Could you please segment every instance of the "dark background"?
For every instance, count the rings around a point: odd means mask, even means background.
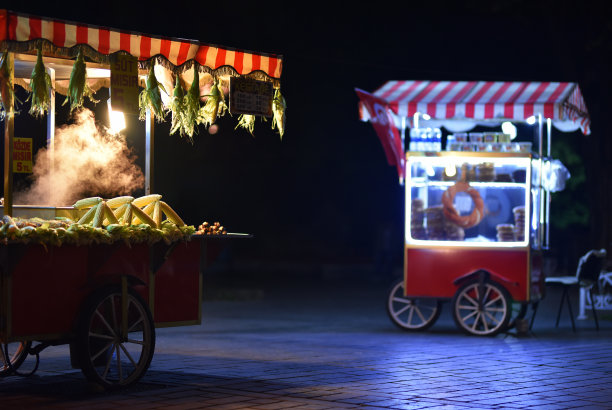
[[[267,123],[257,122],[254,138],[243,130],[233,130],[237,119],[227,116],[219,120],[220,132],[211,136],[203,127],[192,143],[168,132],[168,123],[155,125],[155,190],[190,224],[219,221],[230,231],[254,233],[255,239],[233,244],[225,260],[262,266],[320,267],[338,265],[375,266],[381,255],[390,255],[396,270],[402,266],[404,200],[395,169],[388,165],[372,124],[359,122],[355,87],[371,92],[389,80],[571,81],[580,84],[592,121],[592,135],[584,136],[579,132],[564,134],[553,130],[555,154],[573,173],[566,190],[553,196],[553,220],[550,256],[556,260],[560,271],[575,269],[577,258],[591,247],[611,248],[612,222],[609,209],[612,200],[609,160],[612,150],[606,127],[610,111],[610,64],[612,24],[609,7],[598,3],[518,0],[500,3],[468,1],[454,3],[434,2],[396,6],[379,2],[339,5],[328,3],[295,6],[290,2],[236,2],[100,3],[11,4],[4,7],[20,12],[158,35],[193,39],[213,44],[284,55],[282,91],[287,101],[287,130],[282,141]],[[127,137],[143,164],[144,123],[129,117]],[[382,276],[390,273],[374,269],[370,274]],[[391,237],[385,240],[384,230],[390,229]],[[532,132],[519,128],[520,134]]]

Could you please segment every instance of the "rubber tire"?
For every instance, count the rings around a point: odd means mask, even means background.
[[[129,386],[137,382],[146,372],[151,362],[155,347],[155,328],[151,313],[146,303],[139,294],[132,289],[128,289],[129,306],[128,311],[128,325],[134,318],[132,314],[136,313],[136,318],[142,318],[142,339],[143,343],[138,358],[134,358],[136,364],[126,377],[115,377],[107,376],[97,370],[100,365],[100,361],[109,363],[111,368],[118,370],[116,360],[109,356],[118,344],[125,348],[126,341],[116,338],[111,342],[102,342],[107,344],[112,343],[113,347],[108,349],[98,357],[93,357],[103,344],[90,339],[89,330],[93,321],[98,327],[102,323],[97,318],[96,311],[102,306],[102,315],[106,314],[105,319],[112,318],[104,310],[104,306],[109,307],[111,298],[116,303],[114,308],[119,314],[116,321],[111,326],[117,335],[117,329],[121,329],[121,288],[117,286],[112,286],[101,289],[88,298],[79,321],[76,336],[76,351],[79,365],[87,380],[99,385],[105,389],[121,388]],[[120,349],[119,357],[126,357],[124,349]],[[102,332],[106,331],[110,335],[108,328],[102,327]],[[127,363],[122,363],[122,372]],[[129,345],[136,345],[134,342]]]
[[[403,296],[404,280],[402,279],[394,284],[389,291],[386,305],[386,309],[390,319],[399,328],[406,331],[422,331],[428,329],[436,322],[440,315],[441,311],[441,302],[435,299],[417,298],[406,298]],[[425,301],[433,303],[432,313],[419,324],[413,324],[411,318],[413,318],[414,309],[405,302],[405,306],[399,309],[395,308],[394,299],[400,297],[410,301],[411,305],[415,305],[416,309],[420,312],[418,308],[418,302]],[[412,310],[412,312],[408,313],[408,320],[403,321],[398,316],[406,310],[404,309]],[[403,311],[398,314],[398,313],[401,309]]]
[[[28,351],[32,345],[30,341],[21,342],[9,343],[9,345],[18,345],[17,349],[12,354],[9,348],[9,353],[12,357],[10,359],[10,367],[4,360],[4,351],[5,345],[4,343],[0,344],[0,348],[2,349],[2,359],[0,359],[0,377],[10,375],[14,371],[18,370],[28,356]]]
[[[488,289],[493,289],[501,298],[500,300],[505,310],[502,314],[503,315],[496,326],[491,329],[478,330],[467,325],[464,320],[466,316],[460,317],[459,311],[459,307],[464,305],[459,305],[465,298],[465,294],[470,292],[476,285],[476,290],[480,282],[477,280],[472,280],[462,285],[455,294],[452,300],[452,304],[453,318],[458,328],[468,334],[480,336],[493,336],[507,330],[511,314],[511,299],[509,294],[505,288],[494,281],[488,280],[484,280],[484,286]],[[476,315],[476,322],[481,317],[475,305],[472,309]]]

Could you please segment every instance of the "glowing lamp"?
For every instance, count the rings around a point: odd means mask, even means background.
[[[517,135],[517,129],[511,122],[507,121],[501,124],[502,131],[506,134],[510,135],[511,140],[515,139]]]
[[[111,100],[108,98],[107,103],[109,115],[110,129],[113,133],[117,134],[126,128],[126,124],[125,117],[123,112],[119,111],[112,110],[111,104]]]
[[[536,121],[536,117],[535,116],[531,116],[526,119],[527,124],[531,125],[535,124]]]

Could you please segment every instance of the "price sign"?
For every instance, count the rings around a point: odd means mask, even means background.
[[[127,114],[139,114],[138,96],[139,94],[138,83],[138,66],[136,57],[126,55],[119,54],[115,55],[111,64],[111,108],[116,111],[121,111]]]
[[[13,147],[13,173],[32,173],[32,138],[14,138]]]
[[[230,77],[230,91],[229,95],[230,101],[229,108],[231,114],[242,114],[257,115],[271,117],[272,115],[273,85],[269,82],[256,80],[239,77]]]

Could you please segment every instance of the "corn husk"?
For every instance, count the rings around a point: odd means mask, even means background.
[[[208,126],[212,125],[216,120],[219,117],[223,116],[227,109],[223,93],[217,80],[212,87],[209,95],[207,95],[208,99],[207,99],[206,103],[202,109],[203,123]]]
[[[185,114],[183,127],[186,134],[191,138],[197,130],[197,126],[203,122],[202,112],[200,102],[199,73],[197,66],[194,66],[194,76],[193,81],[187,93],[184,98]]]
[[[171,124],[170,135],[174,135],[178,130],[183,137],[185,133],[183,125],[184,124],[185,108],[185,102],[184,100],[185,94],[181,84],[179,76],[176,76],[176,81],[172,96],[170,99],[169,107],[172,115]]]
[[[285,131],[286,115],[286,103],[285,99],[280,92],[280,89],[276,89],[274,95],[272,103],[273,118],[272,119],[272,129],[278,129],[280,136],[281,141]]]
[[[238,117],[238,122],[235,128],[236,129],[240,127],[246,129],[253,137],[254,135],[254,130],[256,115],[242,114]]]
[[[50,93],[53,92],[50,75],[46,71],[43,62],[41,49],[39,48],[37,52],[37,60],[32,72],[30,85],[31,91],[30,95],[28,98],[31,102],[30,114],[36,117],[41,117],[50,109]]]
[[[0,120],[4,120],[4,118],[13,116],[15,112],[13,107],[9,107],[10,100],[11,96],[15,102],[22,103],[16,97],[11,79],[11,75],[12,67],[9,66],[7,52],[5,51],[0,58]]]
[[[76,109],[83,107],[84,97],[89,98],[92,102],[97,103],[98,101],[93,98],[93,92],[87,84],[86,67],[82,51],[80,49],[78,54],[71,73],[68,90],[68,93],[62,105],[70,102],[70,114]]]
[[[158,82],[154,72],[154,66],[152,63],[148,75],[146,82],[146,86],[139,96],[139,104],[140,112],[139,119],[142,120],[146,119],[146,111],[148,107],[158,122],[164,121],[165,114],[160,90],[167,93],[163,85]]]

